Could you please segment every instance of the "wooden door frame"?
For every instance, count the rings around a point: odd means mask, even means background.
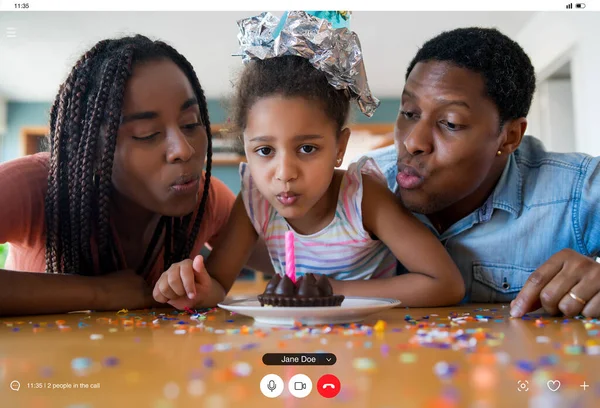
[[[47,136],[49,132],[49,126],[27,126],[21,128],[20,134],[21,156],[32,154],[27,152],[27,148],[31,138],[34,137],[38,137],[42,134]]]

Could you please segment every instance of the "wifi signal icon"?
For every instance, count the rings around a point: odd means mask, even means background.
[[[527,380],[523,381],[519,380],[517,383],[519,392],[525,392],[529,391],[529,386],[528,388],[529,383]]]

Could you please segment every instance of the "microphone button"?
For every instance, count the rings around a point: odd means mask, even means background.
[[[262,379],[260,383],[260,389],[262,393],[265,397],[271,398],[275,398],[279,396],[283,391],[284,387],[284,383],[282,379],[278,375],[274,374],[266,374]]]

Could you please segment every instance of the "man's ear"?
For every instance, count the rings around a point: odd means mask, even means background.
[[[340,165],[343,160],[349,139],[351,132],[350,128],[345,128],[339,133],[337,141],[337,155],[336,157]]]
[[[504,125],[504,131],[506,135],[505,140],[499,148],[502,152],[502,153],[509,154],[515,151],[519,146],[521,142],[527,127],[527,119],[523,117],[508,121]]]

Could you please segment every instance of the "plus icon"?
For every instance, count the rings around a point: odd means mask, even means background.
[[[579,386],[582,387],[584,390],[585,392],[587,389],[587,387],[591,386],[588,384],[586,384],[585,380],[584,383],[581,385]]]

